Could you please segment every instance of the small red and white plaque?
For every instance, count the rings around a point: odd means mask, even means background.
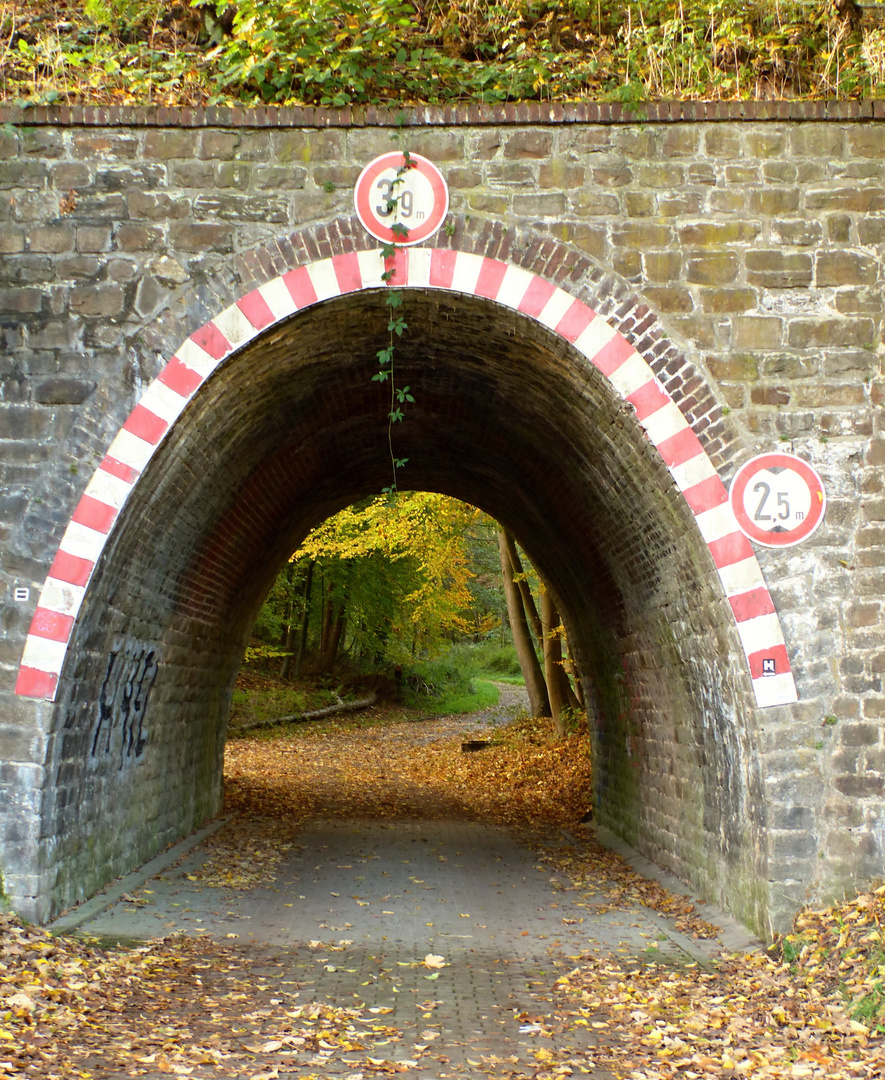
[[[447,185],[441,172],[432,162],[418,154],[410,153],[407,161],[402,151],[395,151],[379,156],[364,168],[357,181],[354,194],[355,209],[361,223],[371,235],[385,243],[413,245],[428,239],[440,228],[448,212],[449,200]],[[406,237],[392,230],[395,223],[409,231]]]
[[[822,480],[813,467],[802,459],[792,454],[773,452],[757,456],[743,464],[732,480],[729,491],[730,502],[741,531],[753,542],[768,547],[784,547],[794,545],[810,537],[823,520],[826,506],[826,496]]]

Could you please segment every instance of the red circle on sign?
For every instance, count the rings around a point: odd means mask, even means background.
[[[409,246],[425,241],[440,228],[448,212],[449,199],[447,185],[440,171],[432,162],[418,154],[409,154],[408,167],[400,173],[407,161],[403,152],[395,151],[379,156],[364,168],[357,181],[354,194],[355,209],[361,223],[371,235],[385,243]],[[408,229],[408,236],[404,237],[394,232],[391,227],[395,222]],[[396,199],[396,205],[389,210],[391,199]]]
[[[756,456],[741,466],[730,485],[729,500],[741,531],[753,542],[768,547],[792,546],[808,538],[822,522],[826,506],[826,495],[821,478],[807,462],[792,454],[773,452]]]

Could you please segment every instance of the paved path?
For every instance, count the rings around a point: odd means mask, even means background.
[[[588,1051],[603,1034],[586,1022],[566,1028],[552,1016],[551,989],[557,977],[574,966],[576,956],[615,954],[683,964],[708,958],[718,946],[686,939],[666,918],[636,903],[612,909],[606,894],[578,890],[504,828],[460,821],[314,820],[299,831],[272,878],[246,890],[207,885],[199,876],[207,852],[200,846],[140,885],[124,882],[115,901],[112,893],[55,924],[61,930],[78,923],[82,931],[102,938],[128,941],[180,933],[209,934],[253,950],[261,979],[277,978],[287,1000],[375,1009],[404,1034],[394,1047],[376,1051],[422,1080],[506,1067],[507,1076],[534,1076],[540,1050],[554,1049],[558,1058]],[[323,1061],[314,1055],[298,1062],[302,1069],[323,1069],[322,1076],[357,1078],[360,1055]],[[564,834],[558,842],[581,842]],[[600,1080],[611,1074],[594,1068]]]

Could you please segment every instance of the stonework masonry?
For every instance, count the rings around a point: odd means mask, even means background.
[[[420,110],[402,115],[314,110],[0,109],[0,828],[0,872],[15,907],[44,920],[217,813],[227,699],[256,603],[294,542],[327,513],[384,485],[383,408],[366,375],[384,334],[383,305],[371,290],[325,301],[269,328],[217,368],[169,431],[110,535],[77,617],[55,702],[14,694],[26,637],[41,589],[87,483],[146,388],[185,341],[235,302],[297,267],[376,246],[352,217],[352,186],[365,163],[400,141],[444,170],[452,197],[449,225],[429,246],[521,267],[595,309],[640,353],[689,424],[725,485],[754,452],[785,449],[813,463],[828,489],[827,520],[802,546],[755,551],[779,616],[799,702],[758,709],[737,630],[707,544],[632,410],[562,337],[482,296],[416,288],[404,361],[424,394],[405,433],[414,483],[469,499],[509,522],[558,590],[593,708],[599,818],[765,934],[784,927],[800,905],[828,899],[885,873],[885,692],[885,527],[882,306],[885,199],[885,107],[880,102],[650,106],[637,118],[608,106]]]

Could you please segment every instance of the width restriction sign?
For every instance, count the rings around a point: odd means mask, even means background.
[[[792,546],[808,538],[822,522],[826,505],[826,497],[822,481],[816,471],[804,460],[791,454],[773,452],[754,457],[743,465],[732,480],[729,491],[729,499],[741,531],[753,542],[768,547]]]
[[[448,212],[449,199],[447,185],[439,169],[427,159],[417,154],[409,153],[409,167],[400,172],[406,162],[401,150],[379,156],[365,167],[357,180],[354,196],[355,208],[361,223],[371,235],[385,243],[413,245],[428,239],[440,228]],[[407,237],[395,234],[390,227],[395,224],[403,226],[409,231]]]

